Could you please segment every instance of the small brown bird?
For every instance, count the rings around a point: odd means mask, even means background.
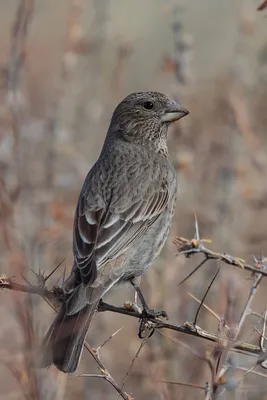
[[[43,344],[42,366],[47,367],[53,363],[61,371],[71,373],[75,371],[80,359],[85,338],[90,322],[103,295],[114,285],[121,282],[130,282],[134,287],[141,300],[145,315],[150,316],[159,315],[148,308],[139,287],[140,277],[158,256],[168,236],[176,200],[177,183],[175,170],[169,158],[166,141],[168,128],[171,123],[187,115],[188,111],[161,93],[155,92],[141,92],[128,95],[115,109],[100,156],[88,174],[83,185],[78,202],[74,222],[73,244],[74,262],[71,274],[64,286],[64,300],[56,318],[45,337]]]

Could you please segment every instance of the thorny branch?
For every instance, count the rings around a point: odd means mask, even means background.
[[[247,264],[243,259],[225,253],[221,253],[215,252],[207,248],[203,243],[206,240],[195,240],[197,239],[189,240],[182,237],[178,237],[174,239],[174,243],[176,246],[179,254],[183,254],[187,257],[191,256],[198,253],[202,253],[205,257],[204,262],[200,265],[202,265],[209,260],[218,260],[235,267],[247,270],[254,274],[260,274],[263,276],[267,276],[267,265],[265,261],[264,257],[258,259],[254,259],[254,265]],[[187,278],[182,281],[184,282]]]
[[[0,288],[40,295],[49,302],[53,304],[57,309],[63,297],[63,293],[62,289],[56,286],[49,290],[44,286],[39,285],[33,286],[24,285],[15,283],[14,281],[6,277],[2,276],[0,279]],[[167,329],[191,335],[217,343],[219,339],[219,337],[202,329],[198,326],[188,322],[181,325],[175,325],[156,319],[151,318],[149,322],[151,329]],[[140,319],[141,315],[138,311],[135,311],[128,308],[114,306],[100,301],[97,312],[101,312],[108,311],[121,314]],[[233,345],[233,349],[252,354],[259,355],[261,351],[260,347],[249,343],[241,342],[236,341]]]
[[[111,384],[121,397],[125,400],[133,400],[132,397],[122,390],[105,367],[99,356],[99,349],[95,349],[90,346],[86,341],[84,345],[86,349],[89,352],[96,362],[101,373],[102,374],[88,374],[74,375],[77,377],[94,377],[101,378],[105,380]]]
[[[251,272],[254,279],[249,295],[240,318],[235,327],[229,326],[232,303],[235,299],[230,299],[228,292],[228,305],[224,317],[220,318],[217,335],[204,330],[197,325],[197,315],[196,316],[193,323],[186,322],[181,325],[174,325],[157,318],[151,318],[145,322],[148,332],[156,330],[167,329],[186,334],[211,341],[215,344],[212,352],[203,358],[209,367],[211,374],[211,382],[206,385],[205,390],[206,399],[215,399],[217,394],[222,393],[228,385],[228,381],[227,377],[232,368],[230,354],[233,352],[239,352],[258,357],[255,366],[264,364],[266,358],[265,349],[262,342],[265,337],[266,312],[260,341],[258,346],[250,343],[239,341],[237,339],[246,317],[250,312],[250,307],[258,287],[263,277],[267,275],[267,267],[263,256],[258,259],[254,256],[254,264],[250,265],[240,258],[227,254],[221,253],[217,253],[205,247],[204,242],[208,240],[200,239],[197,218],[195,224],[196,231],[195,238],[190,240],[179,237],[174,240],[179,253],[189,257],[197,253],[202,253],[205,257],[203,261],[194,269],[194,272],[209,260],[218,260],[226,264],[247,270]],[[64,297],[62,288],[55,286],[51,289],[47,289],[46,282],[60,265],[60,263],[47,278],[37,273],[37,285],[15,283],[14,279],[3,276],[0,277],[0,288],[39,295],[54,309],[58,309]],[[123,399],[130,400],[131,398],[115,381],[102,362],[99,355],[99,351],[103,345],[95,349],[85,342],[85,347],[95,360],[101,373],[99,374],[87,374],[77,375],[80,377],[96,377],[101,378],[109,382]],[[135,307],[129,307],[129,303],[123,307],[114,306],[106,303],[101,300],[98,306],[97,312],[108,311],[121,314],[140,319],[142,316],[142,311]],[[211,282],[204,296],[200,303],[197,314],[202,306],[205,307],[204,300],[218,273],[219,269]],[[255,367],[245,372],[244,376],[255,368]],[[191,273],[183,282],[193,275]],[[235,382],[237,388],[240,380]],[[106,341],[110,340],[118,331]]]
[[[256,366],[260,365],[265,369],[266,352],[263,343],[265,335],[266,319],[266,311],[263,326],[262,333],[259,332],[260,336],[259,347],[261,351],[258,355],[255,365],[250,369],[246,371],[240,380],[233,378],[233,373],[238,367],[234,363],[230,352],[234,349],[240,332],[244,324],[246,318],[251,312],[251,305],[260,283],[267,274],[267,268],[266,259],[262,256],[258,258],[254,257],[254,261],[253,265],[248,264],[240,258],[228,254],[215,252],[207,248],[203,243],[211,241],[200,238],[198,222],[195,215],[195,237],[191,240],[179,237],[174,240],[175,245],[177,246],[178,254],[183,254],[187,258],[197,253],[202,253],[205,258],[182,282],[184,282],[190,277],[203,265],[209,260],[215,260],[223,262],[223,263],[250,271],[254,280],[244,307],[238,322],[233,320],[233,305],[235,301],[233,297],[233,290],[228,290],[227,299],[228,299],[225,311],[223,317],[219,319],[218,336],[213,352],[206,356],[205,360],[210,368],[211,378],[207,386],[206,395],[205,399],[215,399],[228,389],[235,390],[247,373],[253,371]],[[204,303],[206,292],[200,304]],[[210,284],[208,290],[212,286]]]

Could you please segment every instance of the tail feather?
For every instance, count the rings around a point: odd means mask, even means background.
[[[86,334],[98,303],[93,304],[88,304],[82,309],[75,314],[69,315],[67,313],[66,304],[62,305],[55,320],[46,335],[43,341],[42,348],[41,366],[44,368],[48,367],[52,364],[55,364],[59,370],[68,373],[73,373],[77,369],[80,359]]]

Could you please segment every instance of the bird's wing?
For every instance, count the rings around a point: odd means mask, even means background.
[[[166,182],[162,182],[162,185],[153,192],[118,212],[112,211],[112,207],[101,208],[89,207],[83,195],[81,195],[77,206],[75,219],[74,234],[74,251],[75,263],[77,267],[75,276],[78,280],[74,286],[82,282],[84,285],[92,283],[97,278],[97,269],[101,267],[107,260],[112,260],[116,259],[122,254],[140,238],[151,224],[156,220],[167,207],[169,199],[168,186]]]

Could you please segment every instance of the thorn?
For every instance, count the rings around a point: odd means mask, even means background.
[[[200,239],[199,228],[197,216],[194,210],[195,222],[195,240],[196,238],[197,242],[200,242]]]
[[[255,264],[258,264],[258,260],[256,256],[253,255],[252,258],[253,256],[253,260]]]
[[[29,268],[30,271],[39,279],[41,275],[40,270],[39,268],[39,272],[35,272],[33,269]]]
[[[54,273],[62,264],[66,259],[68,257],[65,257],[52,271],[48,276],[44,277],[44,281],[46,282]]]
[[[20,276],[21,274],[21,276],[28,285],[32,287],[33,286],[27,278],[21,273]]]
[[[32,269],[30,268],[29,270],[34,274],[37,280],[37,282],[38,286],[43,287],[45,286],[45,278],[44,276],[41,272],[40,267],[38,272],[36,272]],[[30,283],[28,282],[27,282],[28,284]]]
[[[179,385],[193,388],[205,390],[205,387],[198,385],[188,383],[171,381],[163,380],[159,380],[155,382],[162,383],[163,383],[175,385]]]
[[[243,376],[245,376],[249,373],[251,372],[256,368],[257,364],[255,364],[255,365],[250,368],[250,369],[245,372]]]
[[[252,329],[254,329],[258,334],[259,332],[260,338],[261,339],[266,340],[267,340],[266,336],[264,336],[264,335],[256,326],[252,325],[251,324]],[[260,341],[260,346],[258,347],[261,347],[262,352],[265,353],[266,351],[261,344],[261,340]]]
[[[241,259],[242,258],[237,257],[235,260],[238,265],[243,269],[244,269],[244,266],[245,260]]]
[[[198,269],[208,261],[208,257],[206,257],[206,259],[205,257],[203,261],[202,259],[202,261],[191,273],[186,276],[186,278],[185,278],[177,285],[179,286],[181,285],[191,277]]]
[[[202,242],[205,242],[211,244],[212,242],[212,240],[210,239],[201,239]]]
[[[213,311],[210,307],[203,303],[202,302],[202,306],[207,310],[219,321],[220,321],[220,319],[219,315],[214,312],[216,311]],[[198,303],[200,304],[201,302],[201,300],[200,300],[192,294],[189,292],[187,292],[188,295]]]
[[[196,326],[198,316],[201,308],[211,287],[215,280],[219,272],[221,267],[219,266],[215,274],[206,291],[203,297],[199,306],[194,320],[193,325]]]
[[[121,392],[123,390],[130,373],[132,369],[137,358],[138,358],[141,351],[144,346],[145,345],[148,338],[147,337],[143,339],[134,357],[133,358],[131,363],[125,375],[121,385],[120,388]],[[120,396],[118,396],[117,400],[118,400]]]
[[[96,349],[97,354],[98,353],[100,349],[104,346],[116,335],[125,327],[122,327],[120,328],[115,332],[107,339]]]

